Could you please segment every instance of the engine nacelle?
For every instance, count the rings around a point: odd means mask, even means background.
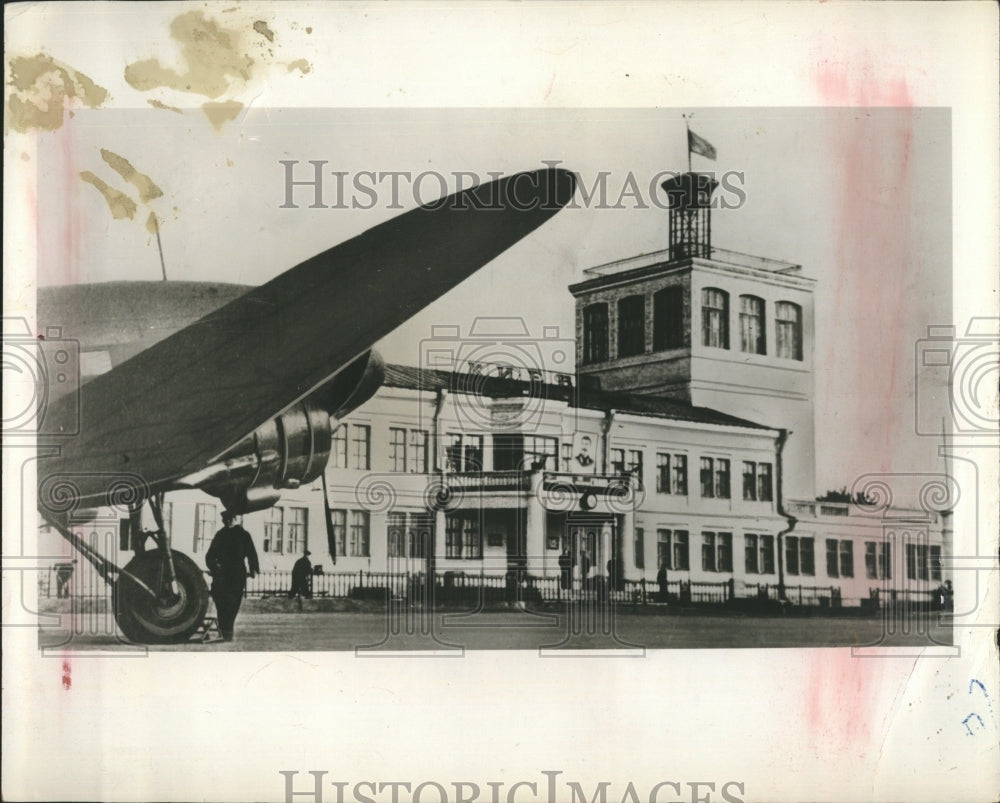
[[[206,476],[196,478],[195,486],[221,499],[227,510],[237,513],[247,513],[267,508],[279,500],[281,489],[298,487],[318,478],[327,465],[330,452],[332,428],[330,416],[325,410],[309,402],[302,402],[264,425],[225,454],[223,460],[209,469]]]
[[[279,501],[282,489],[295,488],[319,478],[327,465],[331,448],[332,433],[338,424],[337,419],[344,416],[375,394],[384,377],[384,362],[374,349],[354,361],[308,398],[266,423],[223,455],[221,460],[181,481],[181,486],[199,488],[221,500],[227,510],[237,514],[248,513],[268,508]]]

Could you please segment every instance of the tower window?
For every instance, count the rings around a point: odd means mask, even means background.
[[[608,341],[609,337],[608,318],[608,305],[604,303],[596,303],[583,308],[583,363],[590,364],[607,361],[609,352]]]
[[[766,354],[765,326],[765,304],[762,298],[743,294],[740,298],[740,331],[741,351],[747,353]]]
[[[775,305],[776,318],[777,356],[801,361],[803,357],[802,346],[802,314],[801,307],[791,302],[779,302]]]
[[[679,286],[664,288],[655,293],[653,297],[654,316],[653,329],[653,349],[658,351],[684,347],[683,288]]]
[[[702,292],[702,319],[703,341],[704,346],[729,349],[728,312],[728,295],[725,291],[715,288],[704,288]]]
[[[618,356],[623,357],[639,355],[645,353],[645,295],[632,295],[618,301]]]

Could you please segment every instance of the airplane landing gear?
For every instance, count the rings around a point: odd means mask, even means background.
[[[187,641],[202,623],[208,607],[209,591],[201,569],[187,556],[176,551],[166,552],[156,549],[138,555],[129,562],[119,576],[114,588],[115,616],[119,628],[129,640],[139,643],[175,643]],[[170,561],[171,557],[176,584],[171,582]]]

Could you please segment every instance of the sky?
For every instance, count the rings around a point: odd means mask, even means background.
[[[803,265],[803,275],[817,279],[815,381],[818,492],[850,485],[862,474],[904,470],[939,471],[938,439],[914,434],[914,399],[936,376],[914,374],[914,350],[929,325],[950,322],[950,116],[942,109],[765,108],[761,109],[251,109],[218,130],[197,110],[124,109],[82,110],[39,144],[38,278],[41,285],[116,280],[157,280],[162,272],[157,244],[146,225],[149,211],[157,215],[168,278],[259,284],[291,266],[422,201],[428,202],[473,180],[454,173],[472,173],[480,180],[555,163],[578,174],[582,190],[568,208],[376,345],[388,361],[419,364],[421,345],[438,325],[457,326],[464,337],[478,316],[520,318],[532,337],[551,326],[572,340],[575,308],[567,287],[593,265],[667,247],[668,213],[650,190],[661,172],[687,169],[684,114],[691,114],[690,127],[716,147],[717,161],[693,156],[693,168],[727,174],[746,196],[739,205],[713,213],[714,245]],[[115,218],[104,196],[80,174],[88,171],[116,189],[139,195],[102,157],[102,149],[122,156],[164,192],[128,217]],[[296,181],[315,177],[311,161],[325,161],[321,209],[311,186],[294,187],[291,208],[285,208],[288,170]],[[607,201],[599,202],[603,174]],[[339,192],[335,171],[346,174]],[[404,173],[397,180],[372,174]]]

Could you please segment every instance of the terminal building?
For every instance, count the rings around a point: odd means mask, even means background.
[[[482,582],[499,582],[513,574],[584,590],[599,575],[621,585],[662,581],[683,595],[702,585],[726,583],[735,597],[784,596],[792,602],[858,605],[878,594],[910,591],[928,595],[943,583],[951,536],[947,512],[880,507],[875,500],[817,501],[814,413],[814,282],[800,266],[716,248],[711,243],[711,198],[716,184],[709,174],[686,173],[664,184],[670,199],[668,248],[586,269],[583,280],[568,288],[576,307],[574,342],[528,335],[520,322],[479,318],[470,332],[436,329],[419,366],[385,365],[383,387],[336,428],[324,482],[284,492],[276,506],[242,517],[255,540],[263,572],[285,572],[307,548],[326,574],[400,573],[481,577]],[[175,545],[200,562],[221,522],[219,501],[195,490],[169,494],[162,513]],[[78,527],[127,550],[117,518],[100,516]],[[567,349],[575,348],[575,373],[571,367]]]

